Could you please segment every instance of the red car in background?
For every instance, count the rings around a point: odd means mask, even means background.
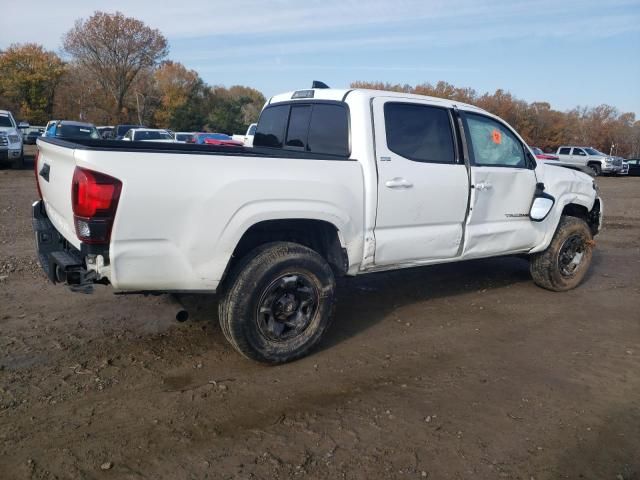
[[[204,144],[208,145],[223,146],[243,146],[242,142],[234,140],[229,136],[224,134],[216,133],[194,133],[192,138],[187,140],[187,143]]]
[[[530,147],[537,159],[542,160],[559,160],[559,157],[555,155],[551,154],[544,153],[541,148],[535,147]]]

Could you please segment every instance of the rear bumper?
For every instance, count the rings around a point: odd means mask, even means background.
[[[56,229],[48,218],[42,201],[37,201],[32,206],[32,224],[35,236],[38,260],[41,267],[52,283],[63,283],[69,286],[72,290],[91,294],[93,283],[105,283],[99,280],[96,272],[86,268],[86,252],[77,249],[66,240]]]

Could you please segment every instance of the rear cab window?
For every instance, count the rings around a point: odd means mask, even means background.
[[[257,124],[253,145],[257,147],[279,148],[289,150],[344,157],[348,157],[350,153],[349,142],[349,112],[346,104],[340,102],[318,101],[316,102],[297,102],[278,104],[267,106],[263,111]]]

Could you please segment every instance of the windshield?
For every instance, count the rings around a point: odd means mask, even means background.
[[[86,138],[99,139],[100,136],[97,130],[94,126],[63,125],[59,125],[56,130],[55,137],[74,138]]]
[[[607,155],[603,153],[596,150],[592,148],[585,148],[584,150],[590,155],[598,155],[605,156]]]
[[[7,115],[0,115],[0,127],[7,127],[11,128],[14,126],[13,125],[9,116]]]
[[[135,133],[134,139],[137,141],[152,140],[173,140],[173,138],[168,132],[164,131],[139,131]]]

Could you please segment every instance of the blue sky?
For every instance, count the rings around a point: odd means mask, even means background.
[[[14,42],[39,42],[54,50],[59,50],[62,36],[78,17],[88,17],[95,9],[119,10],[161,30],[170,41],[170,57],[199,72],[206,83],[223,85],[243,84],[259,89],[267,96],[284,91],[308,87],[314,78],[336,87],[346,87],[353,80],[365,80],[415,84],[443,80],[483,92],[502,88],[527,101],[549,101],[555,109],[565,110],[580,105],[610,104],[622,111],[633,111],[640,119],[640,0],[577,1],[573,0],[504,1],[500,0],[380,0],[267,1],[239,0],[228,2],[193,0],[184,3],[143,0],[77,1],[54,2],[37,0],[28,2],[28,10],[17,1],[4,5],[0,26],[0,49]]]

